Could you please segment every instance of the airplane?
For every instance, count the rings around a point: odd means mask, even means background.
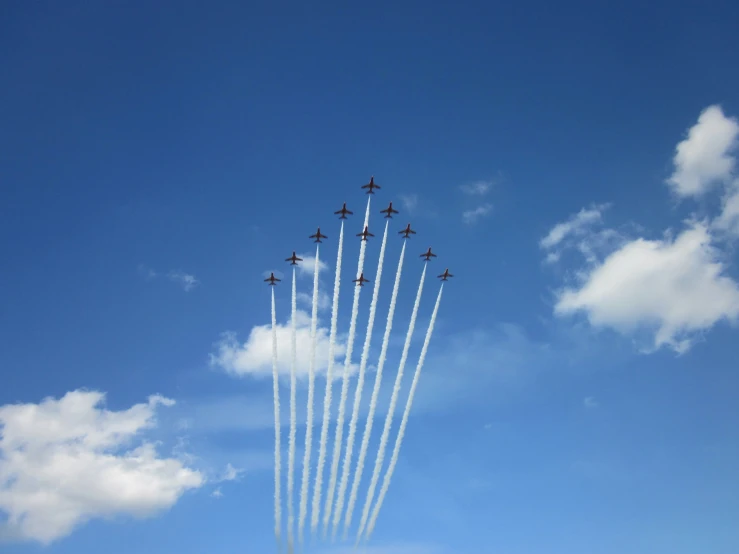
[[[365,278],[364,279],[363,273],[361,273],[359,278],[352,281],[353,282],[358,283],[358,286],[364,286],[365,281],[366,282],[370,282],[371,281]]]
[[[346,207],[346,203],[343,203],[343,208],[333,213],[336,214],[341,214],[339,218],[340,219],[347,219],[345,214],[353,215],[353,212],[348,210]]]
[[[320,229],[318,226],[317,233],[308,237],[317,239],[313,242],[320,243],[322,243],[321,238],[329,238],[326,236],[321,234]]]
[[[364,237],[360,240],[367,241],[367,237],[370,236],[374,237],[374,235],[368,231],[368,226],[365,226],[364,231],[360,233],[359,233],[355,236],[360,236]]]
[[[374,189],[378,189],[382,188],[380,186],[375,184],[374,181],[374,177],[372,176],[369,183],[360,187],[363,189],[367,188],[368,189],[367,194],[374,194],[373,188]]]
[[[381,210],[380,213],[386,213],[385,218],[392,218],[392,214],[395,213],[399,213],[398,211],[393,209],[392,202],[390,202],[388,208],[384,210]]]
[[[416,234],[416,232],[411,229],[410,224],[409,222],[404,230],[400,231],[399,230],[399,234],[403,234],[406,235],[402,238],[410,238],[409,234]]]
[[[303,261],[301,258],[297,257],[295,251],[293,251],[292,256],[284,260],[286,261],[290,261],[291,263],[291,265],[297,265],[297,261]]]
[[[275,283],[281,281],[282,280],[275,277],[273,271],[268,279],[263,280],[266,282],[269,282],[270,286],[273,286],[277,284]]]
[[[429,247],[427,252],[424,253],[420,255],[420,257],[424,257],[427,259],[424,261],[429,261],[431,257],[437,257],[437,255],[432,253],[431,251],[431,247]]]
[[[448,267],[443,274],[437,276],[439,279],[440,277],[442,281],[447,281],[449,277],[453,277],[453,274],[450,274],[448,271]]]

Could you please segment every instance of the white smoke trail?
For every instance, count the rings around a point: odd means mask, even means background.
[[[277,338],[276,315],[274,287],[272,287],[271,304],[272,348],[273,384],[274,406],[275,436],[274,450],[275,465],[274,469],[275,489],[274,497],[275,503],[275,526],[274,530],[276,539],[278,544],[278,549],[281,542],[281,492],[280,487],[281,483],[280,470],[281,472],[280,410],[277,357]]]
[[[345,415],[345,409],[348,392],[349,380],[349,371],[355,336],[359,297],[362,286],[355,286],[349,332],[347,344],[341,393],[332,459],[332,464],[324,511],[323,532],[325,538],[330,519],[332,509],[342,443],[343,427]],[[362,275],[367,241],[360,241],[360,249],[357,272],[357,278]],[[371,197],[368,198],[363,228],[368,226],[370,210]]]
[[[288,477],[287,481],[288,493],[288,554],[293,554],[294,550],[294,478],[295,456],[296,430],[297,425],[296,420],[296,378],[297,348],[296,315],[297,309],[296,294],[296,268],[293,266],[291,305],[291,358],[290,381],[290,421],[289,444]]]
[[[365,460],[373,425],[373,421],[378,399],[390,336],[391,332],[404,259],[406,244],[404,240],[400,256],[390,303],[384,335],[376,373],[369,411],[366,422],[358,460],[346,515],[344,532],[347,533],[351,522],[352,514],[363,472]]]
[[[309,379],[305,447],[300,498],[298,534],[300,543],[302,544],[304,526],[307,513],[307,503],[310,469],[310,461],[312,446],[313,416],[313,401],[315,381],[316,332],[317,322],[318,292],[319,260],[319,244],[316,249],[312,305],[310,361],[309,368]]]
[[[392,423],[393,415],[397,402],[406,363],[411,340],[415,325],[423,289],[425,278],[427,265],[425,263],[421,277],[415,301],[398,370],[396,377],[388,411],[386,417],[383,430],[370,484],[368,490],[365,502],[357,536],[359,540],[367,522],[370,508],[378,482],[383,462]]]
[[[344,223],[342,219],[340,231],[334,285],[329,345],[329,353],[323,411],[323,417],[320,441],[318,463],[312,504],[311,525],[311,532],[315,533],[320,517],[320,501],[329,427],[330,410],[332,399],[332,389],[335,343],[338,316],[340,281],[342,260]]]
[[[423,365],[425,360],[429,343],[433,330],[438,311],[443,290],[443,282],[440,287],[439,291],[423,345],[418,363],[416,367],[408,398],[403,415],[389,466],[384,477],[380,492],[370,520],[365,538],[369,540],[375,526],[378,515],[389,486],[393,472],[397,463],[399,452],[404,435],[415,392]]]
[[[382,240],[377,271],[370,308],[366,334],[361,357],[358,380],[354,398],[353,411],[350,424],[346,451],[343,464],[342,475],[334,517],[334,527],[333,531],[335,534],[343,507],[349,477],[354,444],[366,369],[367,361],[376,312],[377,302],[383,266],[389,221],[387,221]],[[356,498],[351,496],[345,519],[345,535],[351,520],[352,512]]]

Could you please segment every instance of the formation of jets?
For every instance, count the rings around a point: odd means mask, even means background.
[[[448,267],[446,270],[445,268],[445,272],[440,275],[436,276],[439,278],[441,278],[442,281],[447,281],[449,277],[453,277],[453,274],[449,273]]]
[[[362,237],[361,241],[367,241],[367,237],[370,236],[374,237],[374,234],[370,233],[368,230],[368,226],[365,226],[363,231],[362,232],[357,234],[356,236],[360,236]]]
[[[321,238],[329,238],[326,236],[321,234],[320,229],[318,226],[316,234],[309,236],[309,238],[313,238],[317,239],[313,242],[318,243],[322,243]]]
[[[369,183],[366,184],[361,187],[363,189],[368,189],[367,194],[374,194],[374,190],[372,189],[378,189],[382,188],[380,186],[375,184],[374,181],[374,177],[372,176]]]
[[[368,189],[366,194],[374,194],[374,189],[380,189],[381,187],[374,183],[374,177],[371,177],[369,183],[362,185],[361,189]],[[333,214],[339,215],[339,219],[347,219],[346,215],[353,215],[352,211],[348,210],[344,201],[342,208]],[[322,234],[319,226],[316,233],[308,237],[316,243],[320,243],[328,237]],[[384,218],[392,218],[392,214],[398,214],[399,212],[393,208],[393,203],[389,202],[389,207],[379,212],[385,214]],[[417,234],[412,230],[409,222],[404,230],[398,231],[405,239],[409,239],[411,234]],[[363,231],[355,236],[362,237],[361,241],[367,241],[369,237],[374,237],[374,234],[370,233],[366,225]],[[437,257],[429,247],[427,251],[420,255],[426,263],[433,257]],[[362,286],[370,281],[361,273],[359,277],[351,282],[357,283],[357,286]],[[298,261],[304,261],[297,256],[294,250],[292,256],[284,260],[296,266]],[[446,281],[453,276],[447,268],[443,273],[437,276],[442,281]],[[272,286],[281,281],[271,273],[269,278],[263,280]]]
[[[399,230],[399,234],[404,234],[404,238],[410,238],[409,234],[416,234],[416,232],[411,229],[410,224],[409,222],[404,230],[400,231]]]
[[[344,202],[342,208],[334,213],[335,214],[341,214],[339,218],[340,219],[347,219],[346,214],[353,215],[353,212],[348,210],[346,207],[346,202]]]
[[[398,211],[393,209],[393,205],[391,201],[388,208],[384,210],[381,210],[380,213],[386,213],[385,218],[392,218],[392,213],[399,213]]]
[[[366,282],[370,282],[370,280],[366,279],[363,274],[364,273],[361,273],[359,278],[352,281],[358,284],[358,286],[364,286],[365,281]]]
[[[293,251],[292,256],[284,260],[286,261],[290,261],[292,263],[289,265],[297,265],[297,261],[302,261],[302,258],[297,257],[295,251]]]

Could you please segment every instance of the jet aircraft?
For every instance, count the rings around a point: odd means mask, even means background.
[[[431,257],[437,257],[437,255],[432,253],[431,251],[431,247],[429,247],[427,252],[424,253],[420,255],[420,257],[424,257],[426,258],[425,261],[429,261]]]
[[[353,282],[359,284],[356,286],[364,286],[365,281],[366,282],[370,282],[371,281],[365,278],[364,279],[363,273],[361,273],[359,278],[352,281]]]
[[[321,238],[329,238],[326,236],[321,234],[320,229],[318,226],[317,233],[308,237],[317,239],[313,242],[320,243],[322,243]]]
[[[449,273],[448,268],[444,270],[446,271],[440,275],[436,276],[439,278],[441,278],[442,281],[447,281],[449,277],[453,277],[453,274]]]
[[[359,233],[355,236],[361,236],[363,241],[367,241],[367,237],[370,236],[374,237],[374,234],[370,233],[368,230],[368,226],[365,226],[364,231],[360,233]]]
[[[346,207],[346,203],[343,203],[343,207],[339,210],[333,213],[336,214],[341,214],[339,218],[340,219],[347,219],[346,214],[353,215],[353,212],[348,210]]]
[[[362,186],[361,188],[364,189],[368,189],[367,194],[374,194],[374,190],[372,189],[378,189],[382,188],[380,186],[375,184],[374,181],[374,177],[372,176],[369,183]]]
[[[295,251],[293,251],[292,256],[284,260],[286,261],[290,261],[292,263],[289,265],[297,265],[297,261],[303,261],[302,258],[297,257]]]
[[[400,231],[399,230],[399,234],[404,234],[404,238],[410,238],[409,234],[416,234],[416,232],[411,229],[410,224],[409,222],[404,230]]]
[[[380,213],[386,213],[385,218],[392,218],[392,214],[395,213],[395,214],[399,213],[398,211],[393,209],[393,205],[391,201],[388,208],[384,210],[381,210]]]
[[[269,282],[269,285],[272,286],[276,285],[276,282],[282,281],[281,280],[275,277],[273,271],[268,279],[263,280],[266,282]]]

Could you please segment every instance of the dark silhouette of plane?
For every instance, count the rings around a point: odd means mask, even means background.
[[[404,234],[404,238],[410,238],[409,234],[416,234],[416,232],[411,229],[410,224],[409,222],[404,230],[400,231],[399,230],[399,234]]]
[[[297,265],[297,261],[303,261],[301,258],[297,257],[295,251],[293,251],[292,256],[284,260],[286,261],[290,261],[291,263],[291,265]]]
[[[353,215],[353,212],[348,210],[346,207],[346,203],[343,203],[343,207],[339,210],[333,213],[336,214],[341,214],[339,218],[340,219],[347,219],[346,214]]]
[[[391,201],[388,208],[384,210],[381,210],[380,213],[386,213],[385,218],[392,218],[392,214],[395,213],[395,214],[399,213],[398,211],[393,209],[393,205]]]
[[[317,239],[313,242],[320,243],[322,243],[321,238],[329,238],[326,236],[321,234],[320,229],[318,226],[317,233],[308,237]]]
[[[427,252],[424,253],[420,255],[420,257],[424,257],[426,258],[425,261],[429,261],[431,257],[437,257],[437,255],[432,253],[431,251],[431,247],[429,247]]]
[[[364,279],[363,273],[361,273],[359,278],[352,281],[358,284],[358,286],[364,286],[365,281],[366,282],[370,282],[371,281],[365,278]]]
[[[375,184],[374,181],[374,177],[372,176],[369,183],[360,187],[363,189],[368,189],[367,194],[374,194],[374,190],[372,189],[378,189],[382,188],[380,186]]]
[[[370,236],[374,237],[374,235],[368,231],[368,226],[365,226],[364,231],[360,233],[359,233],[355,236],[361,236],[363,241],[367,241],[367,237]]]
[[[268,279],[263,280],[266,282],[269,282],[269,285],[272,286],[276,285],[276,282],[282,281],[281,280],[275,277],[273,271]]]
[[[436,276],[439,278],[441,278],[441,281],[447,281],[449,277],[453,277],[453,274],[449,274],[448,268],[444,270],[446,271],[440,275]]]

